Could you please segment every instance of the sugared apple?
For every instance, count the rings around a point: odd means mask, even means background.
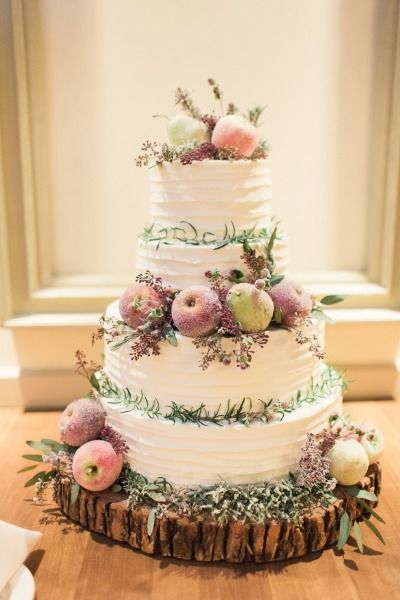
[[[126,289],[119,301],[119,308],[122,319],[125,323],[134,329],[143,324],[148,317],[150,312],[154,309],[162,306],[162,301],[159,295],[155,289],[142,282],[134,284]]]
[[[268,292],[274,304],[275,308],[280,310],[281,314],[281,320],[282,324],[288,327],[293,327],[301,323],[301,321],[310,316],[312,308],[312,299],[309,293],[299,284],[285,278],[283,281],[272,287]]]
[[[242,331],[252,333],[265,330],[271,321],[274,310],[273,302],[266,292],[257,288],[253,285],[249,283],[240,283],[231,287],[228,293],[227,301],[234,318],[239,324]]]
[[[118,478],[121,472],[123,464],[123,456],[116,453],[110,443],[102,440],[95,440],[86,443],[79,448],[74,455],[72,466],[73,477],[80,486],[90,491],[101,491],[106,489],[112,485]]]
[[[178,146],[195,142],[203,142],[207,137],[207,126],[202,121],[186,115],[177,115],[168,120],[167,127],[167,134],[172,145]]]
[[[104,426],[106,417],[106,413],[103,407],[99,401],[89,398],[81,398],[70,403],[65,409],[60,417],[59,426],[59,430],[61,441],[71,446],[76,447],[96,438],[97,438]]]
[[[243,156],[248,157],[252,155],[258,144],[259,135],[256,127],[243,117],[239,115],[228,115],[218,120],[212,134],[211,143],[218,148],[229,147],[236,148]]]
[[[182,335],[190,337],[203,337],[210,334],[215,331],[220,322],[221,308],[221,304],[216,293],[206,286],[196,285],[188,288],[180,292],[173,301],[172,308],[172,317],[175,324]]]
[[[371,426],[365,434],[361,438],[360,442],[363,447],[368,455],[369,463],[371,464],[377,461],[383,452],[384,448],[384,437],[382,432],[378,428]]]
[[[328,458],[330,462],[330,475],[336,479],[340,485],[355,485],[364,477],[368,469],[369,461],[367,453],[359,441],[353,439],[346,440],[337,440],[328,454]]]

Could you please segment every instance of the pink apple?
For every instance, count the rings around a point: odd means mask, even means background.
[[[228,147],[232,147],[237,148],[242,155],[248,157],[252,155],[258,144],[259,138],[257,128],[243,117],[238,115],[229,115],[219,119],[213,131],[211,141],[213,145],[219,148]]]
[[[90,491],[101,491],[110,487],[118,478],[121,472],[123,464],[123,455],[117,454],[110,443],[102,440],[95,440],[86,443],[79,448],[74,455],[72,466],[73,476],[76,482],[82,487]]]
[[[103,407],[99,401],[89,398],[81,398],[70,403],[65,409],[60,417],[59,426],[60,439],[67,444],[75,447],[97,438],[104,426],[106,417],[106,413]]]
[[[172,305],[172,317],[175,324],[182,335],[190,337],[203,337],[212,333],[218,326],[220,322],[220,316],[222,307],[217,294],[207,286],[195,285],[184,290],[177,295]]]
[[[282,316],[281,323],[288,327],[294,327],[300,324],[306,318],[310,316],[312,308],[312,299],[309,293],[299,284],[284,278],[282,282],[272,287],[268,292],[274,304],[275,309],[279,309]]]
[[[162,301],[156,290],[146,284],[141,282],[142,283],[136,283],[129,287],[123,294],[119,302],[119,308],[122,319],[128,325],[134,329],[143,324],[148,317],[150,312],[154,309],[162,306]]]

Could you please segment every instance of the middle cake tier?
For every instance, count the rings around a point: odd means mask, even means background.
[[[157,399],[161,407],[168,407],[172,401],[194,407],[204,404],[209,409],[216,409],[221,403],[229,400],[235,403],[247,398],[258,400],[278,399],[283,401],[291,399],[298,392],[308,388],[311,379],[317,377],[323,367],[323,363],[310,352],[308,343],[299,344],[296,340],[296,332],[281,328],[274,328],[269,331],[269,342],[262,348],[256,347],[250,368],[242,370],[233,363],[227,366],[215,360],[205,371],[200,367],[201,349],[195,347],[192,338],[182,336],[177,332],[177,347],[171,346],[167,341],[163,342],[159,356],[143,357],[136,361],[131,359],[129,342],[116,349],[112,349],[112,344],[106,344],[105,353],[105,372],[115,384],[122,388],[128,388],[132,395],[145,393],[149,400]],[[319,341],[319,345],[323,348],[324,326],[322,322],[314,320],[307,328],[308,337],[315,335]],[[106,318],[121,320],[117,301],[107,307]],[[230,339],[225,339],[226,344],[230,345]]]
[[[247,269],[241,257],[244,252],[242,243],[230,243],[220,247],[216,244],[202,244],[194,245],[174,240],[166,240],[167,243],[160,243],[156,240],[150,241],[143,238],[138,240],[137,261],[137,273],[142,273],[148,270],[153,274],[161,277],[164,283],[180,290],[192,285],[206,285],[206,280],[204,275],[207,270],[212,271],[217,268],[222,275],[228,276],[231,269],[239,269],[247,274]],[[289,244],[288,237],[280,231],[274,243],[272,253],[274,264],[274,275],[285,275],[289,265]],[[259,254],[265,253],[266,241],[261,241],[256,242],[252,241],[248,244]],[[227,281],[227,286],[232,285]]]

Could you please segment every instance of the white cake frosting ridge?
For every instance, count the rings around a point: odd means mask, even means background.
[[[161,475],[173,484],[206,485],[218,482],[221,478],[233,484],[263,481],[281,477],[296,469],[301,449],[308,432],[313,433],[320,431],[326,424],[330,414],[341,411],[342,397],[341,390],[337,389],[325,397],[318,400],[312,404],[302,406],[293,412],[286,415],[282,421],[269,423],[255,422],[247,426],[242,424],[232,424],[220,426],[210,423],[205,426],[189,423],[174,423],[161,418],[151,419],[135,411],[122,414],[115,404],[110,404],[103,397],[102,401],[107,413],[107,422],[121,433],[130,447],[127,459],[133,469],[153,479]]]
[[[163,226],[176,226],[182,219],[192,223],[201,234],[207,231],[222,233],[226,223],[233,221],[238,229],[248,229],[256,225],[260,228],[269,226],[271,222],[271,207],[272,189],[270,167],[270,159],[254,161],[247,160],[233,161],[225,161],[211,160],[184,165],[177,162],[158,165],[149,170],[151,216],[153,221]]]
[[[213,270],[217,268],[223,275],[227,275],[232,268],[239,269],[246,273],[246,268],[240,257],[243,253],[242,244],[230,244],[218,249],[211,245],[189,245],[183,242],[177,241],[169,242],[167,246],[154,241],[150,242],[139,239],[137,247],[137,273],[142,273],[148,270],[153,274],[161,277],[164,283],[178,289],[183,289],[192,285],[204,285],[206,281],[204,274],[207,270]],[[288,237],[280,233],[273,246],[273,253],[275,264],[274,275],[282,275],[286,273],[289,265]],[[263,242],[251,242],[252,248],[261,253],[265,247]]]
[[[194,406],[204,403],[208,409],[216,409],[220,403],[229,399],[235,403],[246,397],[265,400],[272,398],[284,400],[290,399],[298,390],[306,389],[312,377],[316,377],[320,371],[322,362],[311,354],[307,344],[297,344],[294,333],[282,328],[276,328],[269,331],[270,338],[264,348],[256,347],[250,368],[243,370],[232,364],[227,366],[215,360],[204,372],[199,365],[201,350],[195,347],[191,338],[177,334],[178,346],[173,348],[167,341],[162,342],[160,355],[143,357],[136,361],[130,357],[130,347],[128,343],[114,350],[107,343],[105,350],[105,370],[110,379],[121,388],[128,388],[132,394],[140,394],[142,389],[149,398],[157,398],[162,408],[173,402]],[[316,333],[323,347],[324,326],[321,321],[314,321],[309,333]],[[107,307],[106,316],[120,319],[118,301]],[[231,342],[226,340],[227,346]]]

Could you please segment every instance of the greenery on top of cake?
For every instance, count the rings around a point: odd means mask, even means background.
[[[209,78],[207,83],[211,86],[214,98],[217,102],[219,115],[214,109],[211,113],[204,113],[195,105],[191,93],[185,89],[179,88],[175,91],[175,105],[183,112],[170,118],[165,115],[154,115],[167,118],[167,132],[170,143],[163,143],[147,141],[142,144],[141,153],[136,159],[137,166],[145,166],[177,161],[184,165],[199,161],[210,160],[232,161],[241,160],[255,160],[268,158],[269,146],[267,141],[259,135],[258,130],[260,118],[266,106],[256,106],[240,114],[239,108],[232,102],[224,105],[224,95],[220,87],[213,78]]]

